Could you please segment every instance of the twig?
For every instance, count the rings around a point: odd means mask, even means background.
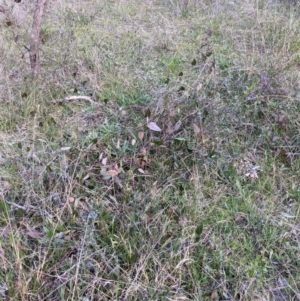
[[[57,100],[54,102],[58,102],[60,103],[66,101],[80,100],[84,100],[90,102],[90,104],[95,105],[99,105],[99,103],[95,101],[92,97],[86,96],[70,96],[66,97],[62,99]]]
[[[27,211],[28,208],[24,206],[14,203],[16,202],[11,202],[6,200],[6,203],[13,206],[17,207],[19,209],[23,209],[21,210]]]

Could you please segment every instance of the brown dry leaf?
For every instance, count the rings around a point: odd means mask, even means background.
[[[196,135],[200,134],[201,131],[199,127],[194,123],[193,124],[194,131]]]
[[[142,141],[144,137],[144,133],[145,132],[141,131],[139,132],[138,133],[138,138]]]
[[[147,151],[146,148],[142,147],[144,148],[141,148],[140,153],[144,155],[146,155]]]
[[[110,176],[114,177],[118,175],[120,172],[119,170],[110,170],[106,172],[105,176]]]
[[[252,170],[250,171],[244,175],[251,180],[255,180],[259,178],[258,175],[257,171],[256,170]]]
[[[146,165],[146,161],[144,160],[142,160],[141,167],[144,169]]]
[[[41,233],[39,231],[33,230],[26,233],[29,237],[30,237],[35,239],[40,237],[41,235]]]
[[[119,169],[118,164],[114,164],[113,169],[110,170],[105,173],[105,176],[109,176],[114,177],[118,175],[121,171],[121,169]]]
[[[64,238],[65,241],[70,241],[74,238],[70,235],[66,235]]]
[[[219,298],[218,294],[215,290],[211,295],[211,299],[215,300]]]

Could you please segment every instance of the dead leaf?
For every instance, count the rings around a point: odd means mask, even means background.
[[[102,159],[101,163],[105,166],[107,163],[108,158],[106,157]]]
[[[138,171],[143,174],[145,174],[144,170],[141,168],[139,168]]]
[[[248,179],[253,180],[254,180],[258,179],[258,175],[256,171],[254,171],[252,172],[246,173],[245,175]]]
[[[117,176],[120,172],[119,170],[110,170],[106,172],[105,176],[109,176],[113,177]]]
[[[73,203],[75,201],[74,197],[69,197],[68,200],[69,202]]]
[[[147,151],[145,147],[141,148],[140,152],[141,154],[146,155],[147,153]]]
[[[142,141],[144,137],[144,133],[145,132],[141,131],[139,132],[138,133],[138,138]]]
[[[201,131],[199,127],[194,123],[193,124],[194,131],[196,135],[200,134]]]
[[[218,294],[215,290],[211,295],[211,299],[213,299],[214,300],[219,298]]]
[[[105,176],[109,176],[114,177],[118,175],[121,171],[118,166],[118,164],[115,164],[113,168],[115,169],[110,170],[105,173]]]
[[[132,139],[131,142],[131,143],[133,147],[136,143],[136,139]]]
[[[86,180],[91,177],[90,176],[88,173],[83,179],[84,182]]]
[[[5,13],[5,9],[1,4],[0,6],[0,11],[1,13]]]
[[[196,88],[197,91],[201,90],[202,86],[202,82],[201,84],[200,82]]]
[[[180,120],[174,125],[173,130],[174,132],[178,131],[181,127],[182,124]]]
[[[33,230],[26,233],[29,237],[30,237],[35,239],[40,237],[41,233],[39,231]]]
[[[70,235],[66,235],[65,237],[64,235],[64,240],[67,241],[72,241],[70,240],[74,238]]]
[[[158,132],[162,131],[155,122],[149,122],[147,125],[147,126],[150,130]]]
[[[146,160],[142,160],[141,165],[141,166],[143,169],[146,165]]]
[[[278,156],[281,163],[287,163],[288,159],[287,153],[285,149],[281,148]]]

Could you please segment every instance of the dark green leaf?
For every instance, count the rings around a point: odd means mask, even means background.
[[[153,140],[153,143],[158,146],[160,146],[164,144],[164,140],[160,139],[157,139]]]
[[[198,225],[195,232],[198,236],[202,234],[203,230],[203,223],[199,224],[201,225]]]
[[[146,119],[147,117],[150,118],[151,114],[151,112],[149,108],[145,111],[144,115]]]

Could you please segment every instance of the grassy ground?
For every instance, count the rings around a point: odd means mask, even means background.
[[[27,51],[33,8],[31,3],[6,1],[6,16],[11,24],[1,14],[0,81],[0,300],[79,300],[83,301],[114,300],[300,300],[300,96],[299,77],[300,51],[300,7],[287,1],[150,0],[58,1],[50,1],[41,34],[42,75],[39,81],[31,78]],[[66,101],[65,96],[92,96],[93,103],[80,99]],[[158,126],[162,131],[152,131],[153,126]]]

